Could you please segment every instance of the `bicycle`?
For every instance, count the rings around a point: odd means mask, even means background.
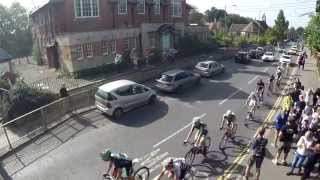
[[[208,136],[206,136],[204,141],[201,145],[201,146],[197,147],[199,146],[194,146],[194,143],[186,142],[185,141],[184,145],[188,145],[189,144],[193,146],[186,154],[185,156],[185,160],[189,162],[191,162],[187,164],[192,164],[194,160],[196,155],[198,154],[202,154],[205,157],[207,157],[207,153],[211,145],[211,138]]]
[[[255,111],[256,109],[256,105],[253,106],[253,107],[249,109],[245,120],[248,121],[252,121],[254,118]]]
[[[234,136],[236,132],[237,126],[238,125],[234,124],[234,128],[232,130],[231,126],[228,126],[223,129],[225,130],[223,135],[219,143],[219,149],[224,149],[225,144],[227,143],[230,138],[234,137]]]
[[[139,161],[138,159],[134,159],[132,162],[132,167],[133,165],[132,169],[134,180],[148,180],[150,175],[150,171],[148,167],[144,166],[143,166],[139,168],[135,171],[134,172],[135,167],[135,165],[139,163]],[[106,180],[116,180],[115,178],[108,174],[103,174],[103,179]],[[129,179],[129,177],[121,176],[125,173],[121,173],[121,175],[120,179],[125,180]],[[122,171],[125,169],[120,170]]]

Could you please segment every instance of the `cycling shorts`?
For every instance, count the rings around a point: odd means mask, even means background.
[[[121,169],[125,168],[127,176],[130,176],[132,173],[133,168],[132,170],[132,168],[133,164],[132,166],[132,162],[131,160],[123,159],[115,159],[114,162],[115,167],[119,169]]]
[[[249,107],[253,107],[256,106],[256,100],[252,100],[252,98],[249,102]]]

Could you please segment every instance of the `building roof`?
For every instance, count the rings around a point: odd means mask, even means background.
[[[248,24],[231,24],[229,31],[230,32],[242,32],[243,30]]]
[[[32,16],[38,12],[42,9],[46,7],[50,4],[62,2],[66,1],[64,0],[46,0],[45,3],[42,4],[42,5],[35,9],[31,12],[31,16]]]
[[[0,48],[0,63],[3,63],[11,60],[12,58],[12,57],[9,53],[4,50],[5,49]]]
[[[242,32],[255,33],[257,33],[263,28],[259,25],[261,24],[259,24],[254,21],[252,21],[248,24],[242,29]]]

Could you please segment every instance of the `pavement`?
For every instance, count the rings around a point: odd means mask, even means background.
[[[212,139],[210,151],[207,158],[198,155],[196,159],[196,168],[210,179],[224,178],[222,179],[241,179],[245,156],[244,150],[259,126],[272,119],[276,110],[276,106],[280,101],[276,93],[265,97],[264,103],[256,113],[254,121],[244,124],[244,119],[246,115],[245,101],[250,92],[255,88],[256,81],[261,77],[266,81],[269,74],[274,72],[274,66],[270,63],[266,63],[256,60],[248,65],[235,64],[232,60],[222,62],[227,68],[226,72],[211,79],[203,79],[200,86],[190,89],[181,95],[159,93],[159,100],[155,105],[142,107],[126,113],[120,120],[115,121],[95,110],[80,114],[66,122],[12,155],[1,160],[2,165],[0,171],[5,179],[41,180],[88,179],[100,179],[106,165],[99,157],[99,153],[106,148],[111,148],[116,151],[127,153],[129,157],[141,159],[139,166],[146,166],[150,168],[152,178],[156,177],[159,173],[162,161],[169,157],[183,157],[190,148],[182,145],[193,117],[206,113],[204,120],[209,126],[209,135]],[[219,130],[222,114],[228,109],[234,111],[238,118],[238,131],[235,140],[228,143],[226,149],[222,151],[218,149],[218,144],[223,133]],[[274,149],[268,147],[269,155],[263,166],[262,179],[278,179],[284,175],[286,171],[269,164]],[[310,79],[303,74],[300,79],[307,86],[302,78]],[[307,64],[305,73],[309,73],[309,64]],[[155,82],[151,81],[146,85],[153,86]],[[294,176],[289,179],[299,179]]]

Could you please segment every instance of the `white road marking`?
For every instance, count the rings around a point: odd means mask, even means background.
[[[249,81],[248,80],[248,84],[250,84],[254,82],[254,81],[260,77],[259,75],[255,76],[254,78]]]
[[[146,161],[146,160],[151,158],[152,157],[156,156],[156,153],[157,155],[160,151],[160,148],[157,149],[151,152],[140,158],[139,157],[139,162],[140,160],[141,164],[145,163],[143,162]]]
[[[155,167],[153,166],[157,165],[157,163],[161,165],[163,163],[159,162],[170,154],[167,152],[164,153],[154,158],[152,162],[146,166],[149,167]]]
[[[223,104],[228,100],[237,94],[243,89],[241,88],[235,92],[225,99],[218,104],[221,105]]]
[[[269,68],[268,67],[264,69],[265,74],[267,71],[268,73]]]
[[[156,148],[167,141],[181,132],[187,128],[191,125],[192,125],[193,122],[192,121],[186,125],[182,128],[177,131],[161,141],[154,145],[153,144],[153,148]]]

